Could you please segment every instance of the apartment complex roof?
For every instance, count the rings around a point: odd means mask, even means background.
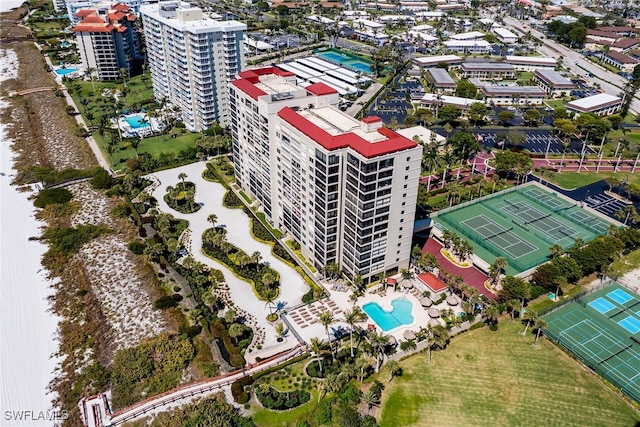
[[[638,61],[620,52],[611,50],[605,55],[612,59],[622,64],[633,64],[638,63]]]
[[[537,86],[484,86],[479,89],[484,95],[489,96],[508,96],[521,95],[521,97],[531,96],[542,97],[546,97],[546,92]]]
[[[440,68],[428,68],[427,73],[431,78],[435,85],[441,87],[455,87],[456,83],[455,82],[446,69]]]
[[[580,99],[566,103],[567,107],[581,112],[590,112],[594,111],[614,105],[622,102],[621,98],[610,95],[608,94],[603,93]]]
[[[568,79],[563,76],[559,73],[553,70],[543,69],[538,69],[534,71],[534,75],[542,80],[551,86],[558,89],[572,89],[575,85]]]
[[[338,133],[333,134],[319,126],[289,107],[285,107],[278,112],[278,116],[327,150],[334,150],[344,148],[350,148],[367,158],[380,156],[408,149],[414,148],[418,145],[413,141],[398,134],[390,129],[382,127],[376,130],[381,138],[377,141],[373,142],[364,138],[360,135],[354,132]],[[340,111],[334,109],[338,114]]]
[[[494,62],[466,62],[461,64],[461,69],[464,71],[502,71],[506,72],[511,71],[515,71],[515,67],[511,64]]]
[[[542,57],[522,56],[508,55],[505,58],[505,62],[511,64],[520,64],[543,65],[553,66],[557,65],[557,61],[554,58]]]

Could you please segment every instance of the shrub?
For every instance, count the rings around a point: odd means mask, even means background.
[[[170,296],[174,301],[179,302],[183,300],[183,299],[182,295],[178,294],[174,294]]]
[[[283,247],[278,243],[276,243],[273,247],[273,254],[292,264],[296,266],[295,261]]]
[[[185,335],[190,338],[193,338],[200,334],[202,330],[202,326],[198,325],[193,325],[195,326],[185,327],[181,327],[179,331],[181,335],[182,334],[186,334]]]
[[[142,255],[146,246],[143,242],[133,241],[128,244],[128,249],[132,252],[137,255]]]
[[[305,304],[309,304],[313,302],[315,300],[314,295],[314,291],[315,290],[311,289],[306,293],[304,294],[302,298],[302,302]]]
[[[112,185],[112,178],[106,170],[102,168],[98,168],[93,177],[90,181],[91,186],[95,189],[109,189]]]
[[[225,194],[223,200],[223,205],[228,208],[240,208],[244,207],[244,205],[240,199],[236,195],[232,190],[228,190]]]
[[[43,239],[49,242],[49,250],[47,253],[50,257],[59,254],[68,255],[76,252],[84,244],[109,231],[104,225],[97,226],[89,224],[87,225],[79,225],[74,228],[58,227],[48,228],[43,235]]]
[[[253,384],[253,376],[247,376],[239,379],[235,381],[231,384],[231,392],[235,402],[239,404],[244,404],[248,402],[250,398],[249,393],[245,391],[245,386]]]
[[[252,224],[252,231],[255,237],[259,239],[264,241],[275,242],[274,238],[257,218],[251,216]],[[275,251],[275,245],[274,247],[274,253]]]
[[[56,204],[67,203],[73,198],[73,194],[69,190],[65,188],[58,188],[54,189],[45,189],[39,192],[34,201],[34,205],[39,208],[43,208],[50,204]]]
[[[128,206],[123,202],[119,202],[111,211],[112,215],[118,218],[127,218],[130,212]]]
[[[268,387],[267,390],[263,390],[259,386],[256,391],[256,395],[261,404],[267,409],[281,410],[290,409],[306,403],[310,400],[310,394],[303,390],[295,390],[288,392],[280,392],[272,387]]]
[[[154,303],[154,308],[161,310],[169,309],[169,308],[177,306],[177,301],[176,301],[170,296],[164,296],[162,297],[157,299]]]
[[[541,295],[543,295],[546,291],[544,287],[540,286],[531,286],[530,291],[530,299],[532,300],[537,298]]]
[[[173,287],[173,291],[175,292],[179,292],[181,291],[181,287],[176,285],[176,286]]]

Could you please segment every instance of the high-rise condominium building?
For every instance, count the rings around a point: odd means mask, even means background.
[[[319,268],[335,262],[350,279],[359,274],[367,281],[380,272],[392,272],[409,264],[413,227],[421,163],[422,147],[413,141],[385,127],[377,116],[356,120],[336,108],[339,97],[334,89],[322,83],[316,83],[306,87],[298,86],[292,73],[270,67],[242,72],[230,85],[234,165],[236,169],[236,180],[242,189],[260,202],[269,221],[275,226],[287,232],[300,243],[304,256]]]
[[[237,21],[220,21],[205,15],[201,9],[185,3],[169,2],[162,2],[141,6],[149,68],[151,72],[154,94],[157,100],[165,99],[179,107],[182,120],[188,129],[199,131],[210,127],[213,121],[225,127],[229,124],[229,104],[228,83],[244,66],[243,43],[247,26]]]
[[[82,19],[82,17],[78,16],[77,12],[82,9],[100,8],[109,7],[114,4],[113,1],[103,0],[67,0],[63,2],[72,25],[73,26],[77,25]],[[139,9],[143,0],[124,0],[119,3],[124,5],[131,9],[137,17],[139,15]]]
[[[72,28],[76,36],[77,45],[84,67],[92,69],[99,80],[116,80],[122,78],[121,69],[128,75],[133,60],[141,57],[138,46],[138,33],[135,25],[136,17],[134,13],[127,5],[120,3],[113,4],[101,3],[95,5],[90,8],[78,10],[75,15],[81,21]]]

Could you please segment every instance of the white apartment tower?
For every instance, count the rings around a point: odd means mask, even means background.
[[[151,72],[154,94],[157,100],[165,99],[180,108],[181,119],[189,130],[200,131],[209,127],[214,121],[223,126],[229,126],[229,104],[228,83],[244,67],[243,42],[247,28],[245,24],[235,21],[220,21],[205,15],[200,8],[192,7],[187,3],[169,2],[161,2],[154,4],[143,4],[140,9],[143,22],[149,68]]]
[[[321,82],[305,87],[297,86],[294,74],[273,67],[243,71],[230,87],[233,153],[237,184],[260,202],[269,221],[275,226],[289,233],[301,246],[304,256],[320,269],[334,261],[349,278],[361,274],[366,283],[379,272],[393,272],[408,265],[410,257],[413,226],[421,165],[422,147],[411,140],[383,126],[379,118],[371,117],[358,121],[337,109],[338,92]]]

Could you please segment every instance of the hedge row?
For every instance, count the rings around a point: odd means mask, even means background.
[[[306,403],[310,400],[310,395],[307,391],[301,390],[296,390],[288,392],[281,392],[269,386],[265,391],[259,386],[256,391],[256,395],[261,404],[266,408],[270,409],[279,410],[291,409]]]
[[[252,385],[255,379],[251,376],[247,376],[241,378],[237,380],[231,384],[231,391],[235,402],[239,404],[244,404],[248,402],[250,398],[249,393],[245,390],[245,386]]]

